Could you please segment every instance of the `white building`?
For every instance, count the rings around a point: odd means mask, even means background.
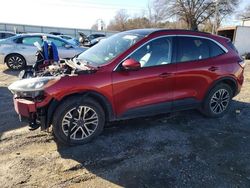
[[[250,26],[250,18],[246,18],[242,20],[242,26]]]

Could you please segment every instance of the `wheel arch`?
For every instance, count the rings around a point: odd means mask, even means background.
[[[5,64],[7,62],[7,58],[8,58],[13,55],[18,55],[22,57],[24,60],[26,65],[27,61],[26,58],[22,55],[19,53],[14,52],[12,53],[11,53],[5,56],[4,61]]]
[[[47,115],[45,129],[49,127],[52,121],[52,118],[58,106],[65,100],[71,97],[89,97],[93,99],[99,103],[102,106],[105,113],[105,117],[106,121],[111,121],[115,119],[115,115],[114,110],[112,106],[110,101],[106,97],[99,93],[95,91],[85,91],[83,92],[70,94],[65,96],[59,101],[55,99],[52,99],[47,110]]]
[[[204,98],[205,99],[211,90],[213,88],[217,85],[222,83],[226,84],[230,86],[233,92],[233,96],[235,96],[237,92],[238,88],[237,82],[236,79],[232,78],[234,77],[227,76],[225,77],[219,78],[219,79],[214,81],[210,86],[208,89]]]

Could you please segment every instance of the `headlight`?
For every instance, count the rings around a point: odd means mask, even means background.
[[[60,77],[40,77],[36,78],[29,78],[17,81],[11,84],[8,88],[12,93],[17,95],[20,97],[31,97],[33,98],[38,96],[42,94],[44,89],[52,85],[60,79]]]

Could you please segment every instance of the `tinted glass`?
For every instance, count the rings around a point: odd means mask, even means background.
[[[209,57],[209,52],[210,54],[209,48],[209,44],[207,40],[199,38],[191,37],[178,37],[178,49],[177,58],[177,62],[183,62],[197,60],[205,59]]]
[[[131,58],[141,63],[141,67],[147,67],[160,65],[169,64],[171,63],[172,49],[172,38],[170,37],[163,37],[165,38],[160,38],[152,41],[146,44],[133,53],[130,57]]]
[[[4,36],[4,38],[8,38],[14,36],[14,34],[9,33],[5,33]]]
[[[34,45],[35,42],[39,42],[37,43],[42,44],[42,38],[38,36],[31,36],[33,37],[28,37],[20,38],[20,40],[18,40],[18,43],[21,43],[27,45]]]
[[[234,51],[238,53],[238,51],[232,42],[230,42],[232,41],[228,42],[229,47],[234,50]]]
[[[58,47],[62,47],[66,45],[67,44],[63,41],[62,40],[50,37],[48,37],[48,40],[52,42]]]
[[[223,49],[219,46],[213,42],[212,41],[208,41],[210,42],[210,57],[215,57],[225,53]]]
[[[65,36],[61,36],[61,38],[68,40],[72,39],[70,38],[72,37]]]

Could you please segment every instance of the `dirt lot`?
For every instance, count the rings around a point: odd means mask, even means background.
[[[230,112],[225,117],[218,119],[206,119],[198,111],[188,111],[171,114],[114,123],[105,129],[104,133],[91,143],[82,146],[72,147],[58,146],[54,140],[52,134],[38,131],[29,132],[26,126],[19,122],[12,105],[12,95],[6,88],[9,83],[16,79],[16,72],[8,71],[4,66],[0,66],[0,187],[102,187],[203,187],[250,187],[250,66],[246,69],[244,86],[241,93],[235,98]]]

